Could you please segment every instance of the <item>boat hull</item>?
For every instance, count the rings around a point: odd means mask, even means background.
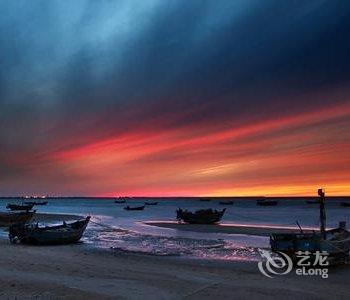
[[[328,238],[323,239],[320,233],[298,234],[272,234],[270,237],[271,250],[275,252],[281,252],[287,254],[294,260],[298,260],[297,252],[309,252],[312,254],[323,251],[327,252],[330,258],[340,258],[349,257],[350,245],[350,233],[344,229],[338,228],[326,232]]]
[[[309,200],[305,201],[306,203],[307,204],[315,204],[319,205],[320,203],[320,201],[318,200]]]
[[[137,207],[132,207],[126,206],[128,207],[124,207],[124,210],[133,211],[139,211],[144,210],[145,206]]]
[[[74,222],[70,224],[66,224],[57,226],[39,228],[33,225],[29,226],[25,226],[19,227],[14,226],[10,227],[10,231],[9,235],[11,242],[16,242],[16,238],[22,243],[26,244],[43,245],[51,245],[68,244],[78,242],[81,238],[89,222],[90,218],[91,217],[87,217],[86,219],[79,221]]]
[[[12,211],[30,211],[34,206],[33,204],[29,205],[22,205],[12,204],[8,204],[6,207],[6,208],[11,210]]]
[[[226,209],[221,210],[223,211],[200,210],[194,213],[193,212],[185,211],[181,210],[183,209],[178,209],[176,213],[177,213],[177,219],[180,220],[184,221],[185,223],[194,224],[214,224],[219,223],[222,218],[226,210]]]
[[[257,205],[262,206],[275,206],[279,203],[278,202],[273,200],[271,201],[257,201]]]

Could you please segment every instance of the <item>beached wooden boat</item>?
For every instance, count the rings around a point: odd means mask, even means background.
[[[12,224],[23,223],[29,222],[31,220],[35,213],[35,211],[31,211],[33,212],[0,212],[0,226],[7,226],[5,227],[12,225]]]
[[[145,202],[144,204],[149,206],[156,205],[159,203],[157,202]]]
[[[214,224],[219,222],[222,218],[226,210],[227,209],[224,209],[220,211],[209,209],[204,209],[198,210],[195,212],[190,212],[190,211],[179,208],[176,212],[178,221],[179,220],[181,220],[187,223],[194,224]]]
[[[25,202],[23,203],[27,205],[40,206],[47,205],[48,203],[48,201],[37,202],[33,201],[34,202]]]
[[[257,205],[262,206],[275,206],[279,203],[277,202],[279,201],[273,200],[260,199],[256,201]]]
[[[34,205],[32,204],[23,205],[11,204],[7,204],[6,208],[11,210],[12,211],[28,211],[32,209]]]
[[[342,202],[341,201],[340,206],[346,207],[350,207],[350,202]]]
[[[124,207],[125,210],[134,211],[140,211],[144,209],[145,208],[144,204],[143,206],[133,207],[128,206]]]
[[[219,204],[222,205],[233,205],[234,203],[234,201],[220,201]]]
[[[297,251],[308,251],[313,254],[319,251],[326,251],[329,255],[329,259],[337,259],[346,258],[349,256],[350,244],[350,233],[344,228],[340,227],[335,229],[325,231],[325,237],[320,232],[314,233],[286,234],[272,234],[270,237],[270,243],[272,251],[285,253],[291,257],[295,262],[297,259]]]
[[[126,203],[126,200],[115,200],[114,202],[118,204],[122,204]]]
[[[9,238],[12,243],[20,242],[28,244],[47,245],[51,245],[66,244],[73,243],[79,241],[83,234],[90,220],[90,215],[84,219],[80,220],[70,223],[63,222],[63,225],[51,226],[39,227],[38,224],[15,224],[10,226],[9,231]]]
[[[300,251],[304,252],[307,251],[314,255],[317,251],[327,251],[329,259],[329,261],[337,261],[349,257],[350,245],[350,232],[346,230],[346,222],[340,222],[338,228],[330,230],[325,230],[326,216],[324,204],[325,202],[324,192],[320,189],[318,192],[320,197],[320,231],[312,233],[303,233],[301,228],[301,233],[279,234],[272,234],[270,237],[270,243],[272,251],[281,252],[287,254],[295,261],[297,261],[297,252]]]

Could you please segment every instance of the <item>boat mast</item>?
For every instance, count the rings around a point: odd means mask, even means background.
[[[325,228],[326,220],[325,203],[325,192],[322,190],[324,189],[318,189],[318,194],[320,197],[320,228],[321,234],[324,240],[325,238],[326,240],[326,232]]]

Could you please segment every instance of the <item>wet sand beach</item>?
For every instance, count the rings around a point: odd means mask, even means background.
[[[20,245],[12,245],[7,241],[0,241],[0,297],[14,299],[31,298],[42,299],[211,299],[218,297],[225,299],[244,299],[248,298],[257,299],[275,299],[279,298],[292,299],[299,297],[303,299],[346,299],[350,292],[350,288],[348,284],[350,273],[348,267],[340,267],[332,271],[328,279],[290,275],[281,276],[270,279],[259,273],[256,262],[219,262],[181,259],[170,257],[159,257],[116,252],[109,250],[94,250],[88,249],[81,244],[65,246],[52,246],[40,247]]]
[[[19,244],[13,245],[7,240],[0,240],[0,298],[11,299],[121,299],[210,299],[218,297],[224,299],[259,299],[263,297],[267,299],[294,299],[298,297],[305,299],[346,299],[350,292],[350,288],[348,284],[350,273],[348,266],[344,266],[331,268],[329,278],[323,279],[318,276],[299,276],[292,274],[270,278],[265,277],[258,271],[257,262],[247,261],[219,261],[173,257],[162,257],[151,255],[139,254],[111,249],[98,249],[90,247],[83,243],[61,246],[32,246]],[[81,218],[75,215],[38,214],[37,219],[47,221]],[[208,228],[204,226],[201,230],[208,230]],[[194,229],[187,226],[183,228]]]

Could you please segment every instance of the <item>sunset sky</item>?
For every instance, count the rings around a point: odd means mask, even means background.
[[[328,195],[350,195],[350,3],[346,1],[276,1],[263,0],[178,1],[156,0],[134,1],[4,1],[0,5],[0,195],[120,196],[181,196],[314,195],[318,187],[324,187]]]

